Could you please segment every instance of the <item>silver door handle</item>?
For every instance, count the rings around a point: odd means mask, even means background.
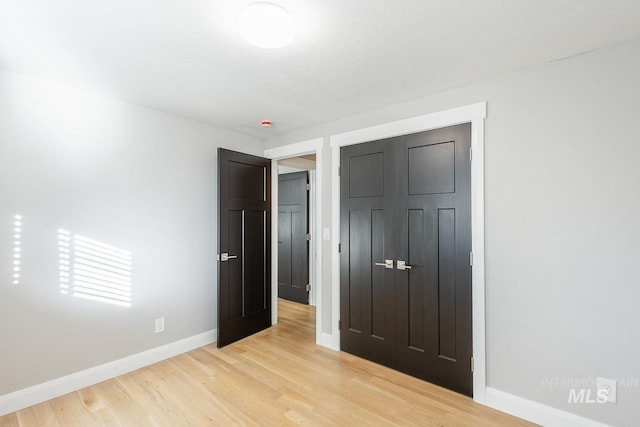
[[[236,259],[237,257],[238,256],[230,255],[227,253],[222,253],[220,256],[220,261],[223,262],[227,261],[231,259]]]
[[[398,260],[397,263],[397,269],[400,270],[408,270],[412,268],[412,266],[408,265],[407,265],[405,261]]]
[[[393,269],[393,260],[386,259],[384,263],[378,262],[375,263],[376,266],[383,266],[387,269]]]

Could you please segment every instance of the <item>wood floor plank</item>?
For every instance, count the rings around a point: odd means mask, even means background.
[[[204,426],[215,425],[272,426],[289,425],[329,426],[333,425],[450,427],[471,426],[478,427],[533,426],[526,422],[475,403],[472,399],[355,356],[315,345],[315,313],[313,307],[279,300],[279,324],[221,349],[208,345],[153,365],[0,418],[0,427],[133,426]]]
[[[44,427],[55,427],[59,426],[56,416],[51,407],[50,402],[45,402],[17,412],[17,414],[20,425],[30,425]]]
[[[136,371],[128,375],[97,384],[92,387],[110,409],[110,410],[118,419],[121,425],[126,426],[139,426],[143,427],[163,425],[168,425],[168,420],[162,424],[161,412],[156,410],[151,414],[144,408],[151,408],[152,412],[155,405],[151,404],[144,405],[149,395],[143,390],[128,390],[126,383],[134,378],[137,378],[140,371]]]
[[[16,413],[12,413],[14,414],[9,414],[0,418],[0,427],[19,427],[20,423],[18,417]]]
[[[87,394],[89,390],[83,389],[83,390],[68,394],[53,400],[50,404],[59,424],[63,426],[75,426],[82,427],[88,424],[92,425],[111,426],[119,426],[119,424],[113,416],[107,411],[91,410],[85,403],[81,394]]]

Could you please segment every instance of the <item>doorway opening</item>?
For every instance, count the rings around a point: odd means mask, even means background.
[[[316,252],[311,231],[314,227],[315,213],[315,181],[316,159],[315,154],[278,160],[278,256],[278,297],[284,299],[302,304],[315,305],[316,284],[314,279]]]
[[[323,140],[317,139],[268,150],[265,151],[265,157],[272,158],[272,177],[271,181],[272,195],[272,273],[271,281],[272,285],[272,324],[277,324],[279,316],[279,292],[283,277],[279,277],[282,268],[290,268],[292,262],[300,262],[300,257],[289,259],[284,262],[279,257],[279,253],[283,246],[281,230],[288,228],[291,232],[291,222],[286,223],[287,219],[292,220],[291,208],[280,206],[279,199],[281,177],[295,177],[294,173],[308,181],[308,202],[307,231],[308,239],[304,245],[308,251],[309,268],[297,269],[298,279],[294,282],[300,282],[303,271],[308,279],[309,290],[308,295],[308,308],[316,312],[315,321],[317,343],[320,329],[322,300],[321,278],[322,252],[321,210],[318,203],[321,194],[322,146]],[[284,251],[282,256],[291,256],[292,249],[289,245],[289,251]],[[288,192],[292,187],[299,185],[290,179]],[[286,204],[290,207],[293,201],[288,200]],[[303,298],[307,296],[304,290]]]

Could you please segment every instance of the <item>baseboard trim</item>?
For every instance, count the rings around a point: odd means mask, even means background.
[[[0,396],[0,416],[15,412],[22,409],[104,381],[127,373],[209,344],[217,341],[217,329],[206,332],[107,363],[33,386]]]
[[[336,351],[340,351],[340,347],[338,341],[333,335],[322,332],[317,334],[316,341],[317,339],[317,344],[331,349]]]
[[[564,411],[516,396],[487,386],[486,391],[486,406],[490,407],[546,427],[611,427],[608,425],[592,420]]]

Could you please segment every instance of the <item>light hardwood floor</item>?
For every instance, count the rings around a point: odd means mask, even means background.
[[[285,301],[279,301],[280,322],[276,326],[220,350],[213,344],[133,372],[0,418],[0,426],[30,427],[61,426],[196,426],[220,425],[340,425],[497,426],[527,426],[532,424],[477,404],[469,398],[342,352],[337,352],[315,345],[314,308]]]

